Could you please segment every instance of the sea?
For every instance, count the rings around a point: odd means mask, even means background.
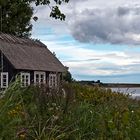
[[[130,94],[128,95],[132,96],[132,98],[140,99],[140,87],[136,88],[137,87],[133,88],[111,88],[112,92],[113,91],[119,92],[125,94]]]

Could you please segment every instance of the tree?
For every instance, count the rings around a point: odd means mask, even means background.
[[[30,22],[33,15],[33,10],[34,10],[31,6],[31,4],[35,3],[36,6],[41,5],[45,5],[49,7],[50,9],[50,17],[57,19],[64,20],[65,20],[65,16],[59,9],[59,5],[63,4],[61,3],[66,3],[70,0],[0,0],[0,31],[6,33],[12,34],[21,37],[29,37],[30,35],[30,31],[32,30],[32,26],[31,22]],[[38,18],[39,17],[34,17],[32,18],[36,21]],[[55,5],[53,6],[49,6],[52,5],[52,2],[55,2]]]
[[[71,73],[69,71],[65,71],[67,72],[63,75],[63,80],[67,81],[68,82],[72,82],[73,80]]]

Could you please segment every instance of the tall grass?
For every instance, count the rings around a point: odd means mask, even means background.
[[[65,84],[57,90],[51,90],[43,86],[37,87],[31,86],[27,88],[21,88],[18,81],[10,85],[8,89],[4,91],[4,95],[0,99],[0,140],[10,140],[8,139],[17,140],[81,140],[139,140],[140,136],[140,102],[129,98],[129,95],[124,95],[119,93],[113,92],[111,90],[98,87],[85,86],[76,84]]]

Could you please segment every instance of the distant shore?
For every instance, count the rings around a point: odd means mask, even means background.
[[[131,84],[125,83],[102,83],[101,85],[104,87],[117,88],[140,88],[140,84],[135,84],[131,83],[133,84],[129,83]]]
[[[140,84],[132,83],[104,83],[99,80],[98,81],[94,82],[96,81],[77,81],[77,83],[89,85],[96,86],[96,85],[105,87],[106,89],[106,87],[109,88],[140,88]]]

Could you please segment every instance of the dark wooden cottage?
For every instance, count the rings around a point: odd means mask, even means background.
[[[30,39],[21,38],[6,34],[0,33],[0,88],[7,88],[9,83],[13,78],[14,80],[16,75],[20,75],[19,76],[21,80],[21,83],[23,87],[27,86],[31,84],[48,84],[50,88],[51,87],[56,87],[59,85],[62,73],[66,71],[66,70],[62,63],[56,58],[54,54],[52,54],[44,44],[39,41]]]

